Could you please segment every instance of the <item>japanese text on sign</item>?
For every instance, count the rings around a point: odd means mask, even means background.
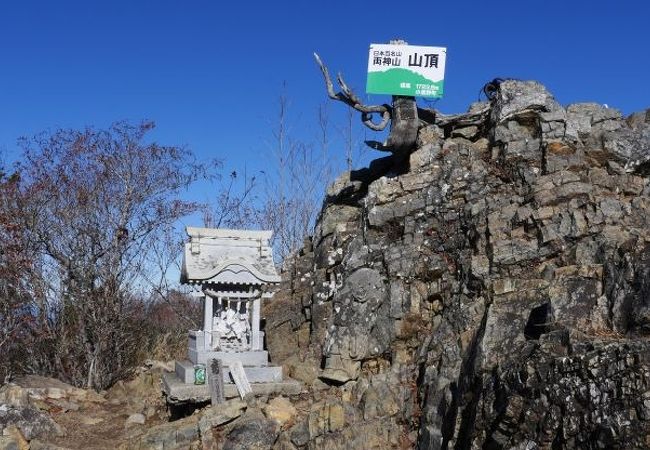
[[[446,58],[446,48],[387,44],[372,44],[369,53],[368,68],[367,93],[414,96],[441,97],[443,90],[444,74]]]

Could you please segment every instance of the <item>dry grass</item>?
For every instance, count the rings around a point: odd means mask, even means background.
[[[186,358],[188,337],[187,330],[173,330],[156,335],[150,342],[147,358],[162,361],[175,360],[173,359],[180,360]]]

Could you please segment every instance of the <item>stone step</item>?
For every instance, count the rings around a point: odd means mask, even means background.
[[[282,367],[276,366],[244,366],[244,371],[250,383],[276,382],[282,381]],[[183,383],[190,384],[194,384],[194,365],[191,361],[185,360],[183,361],[176,361],[175,368],[176,375]],[[228,366],[224,363],[224,383],[233,383]],[[206,382],[209,375],[209,368],[206,366]]]
[[[245,366],[264,366],[268,365],[268,352],[263,350],[257,351],[232,352],[214,351],[194,351],[190,350],[188,353],[189,360],[195,364],[207,364],[208,361],[212,359],[220,359],[224,365],[228,365],[229,362],[236,361],[240,361]]]
[[[163,390],[167,397],[167,401],[172,404],[202,402],[210,400],[209,384],[199,385],[185,383],[181,380],[173,373],[164,373],[162,377],[163,385]],[[279,394],[288,396],[300,394],[303,388],[301,384],[295,380],[290,379],[286,379],[278,382],[260,383],[251,383],[251,387],[254,395],[264,395]],[[234,384],[224,384],[224,397],[229,398],[239,397],[239,394]]]

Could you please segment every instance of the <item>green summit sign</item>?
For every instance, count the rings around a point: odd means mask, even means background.
[[[366,92],[370,94],[383,94],[407,96],[431,97],[436,98],[442,97],[446,56],[446,48],[440,47],[382,44],[371,44],[369,52],[367,85]]]

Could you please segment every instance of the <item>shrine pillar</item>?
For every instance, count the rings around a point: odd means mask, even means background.
[[[260,325],[261,305],[261,298],[257,298],[252,302],[251,321],[251,350],[253,351],[262,350],[263,343],[259,341],[261,341]]]
[[[213,298],[209,295],[205,295],[204,308],[204,325],[203,327],[205,339],[205,349],[211,349],[212,347],[213,316]]]

